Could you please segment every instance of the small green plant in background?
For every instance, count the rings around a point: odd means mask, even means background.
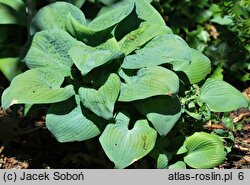
[[[46,126],[59,142],[82,141],[97,137],[108,158],[114,163],[116,168],[125,168],[147,155],[152,156],[155,160],[155,167],[160,168],[178,169],[187,167],[196,168],[212,168],[224,161],[227,153],[222,140],[218,135],[206,133],[202,131],[190,132],[178,130],[180,124],[185,124],[187,118],[201,124],[210,119],[211,111],[218,112],[228,112],[248,105],[246,98],[235,88],[222,80],[206,77],[211,71],[211,61],[198,50],[191,49],[183,39],[176,35],[166,25],[160,14],[145,0],[131,0],[109,7],[109,11],[101,10],[97,17],[91,21],[87,20],[81,10],[71,4],[64,2],[53,3],[41,9],[33,19],[30,28],[32,42],[23,60],[29,69],[12,80],[10,85],[2,94],[2,107],[6,109],[15,104],[25,104],[26,111],[35,104],[48,104],[49,108],[46,118]]]
[[[211,77],[225,80],[225,81],[234,83],[236,78],[237,80],[236,86],[240,83],[239,87],[244,88],[248,87],[247,83],[249,80],[249,57],[250,23],[249,19],[250,13],[250,6],[248,1],[244,0],[228,0],[222,1],[200,0],[185,0],[181,1],[165,0],[167,1],[156,2],[154,3],[158,9],[165,18],[167,24],[173,29],[174,33],[182,36],[188,42],[189,46],[205,53],[212,61],[212,70]]]

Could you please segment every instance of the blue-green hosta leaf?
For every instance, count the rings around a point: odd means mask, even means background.
[[[83,47],[86,46],[82,43],[76,40],[72,37],[66,32],[61,30],[55,29],[51,30],[44,30],[35,34],[30,48],[24,60],[29,68],[47,67],[55,70],[60,72],[65,76],[69,76],[71,72],[71,68],[73,64],[73,61],[69,55],[68,52],[73,46],[77,46],[82,45]]]
[[[248,105],[247,99],[235,88],[226,82],[223,81],[218,79],[208,78],[201,88],[200,91],[200,95],[199,99],[207,104],[207,105],[211,111],[220,112],[227,112],[235,110],[241,107],[247,107]]]
[[[172,33],[172,32],[168,27],[157,24],[146,22],[142,23],[141,23],[140,27],[126,35],[123,39],[119,41],[119,44],[121,49],[126,55],[130,53],[150,40],[156,36],[164,34]]]
[[[190,64],[182,69],[179,70],[183,71],[186,74],[191,84],[200,82],[200,81],[204,79],[211,70],[211,63],[209,59],[207,57],[197,50],[190,48],[191,54],[191,64]]]
[[[69,85],[63,88],[60,87],[64,80],[63,76],[55,71],[48,68],[38,68],[36,69],[29,70],[15,77],[11,82],[10,86],[3,92],[2,99],[2,107],[5,109],[14,104],[36,104],[53,103],[63,101],[67,99],[75,94],[73,86]]]
[[[16,24],[24,26],[28,25],[27,24],[27,17],[26,13],[25,6],[24,2],[21,0],[14,0],[16,1],[10,0],[0,0],[0,24]]]
[[[97,126],[82,113],[79,96],[78,95],[76,96],[71,98],[63,102],[51,105],[49,109],[48,113],[46,116],[46,125],[48,129],[49,129],[59,142],[64,142],[81,141],[89,139],[94,137],[98,135],[100,132]]]
[[[19,66],[20,62],[20,60],[17,56],[17,58],[0,58],[0,70],[9,81],[10,81],[16,76],[22,72]]]
[[[136,106],[139,112],[146,116],[148,120],[152,123],[154,127],[161,136],[165,136],[172,128],[181,116],[181,105],[179,99],[175,96],[156,96],[158,97],[153,97],[140,101],[136,104]]]
[[[99,140],[105,152],[109,159],[115,163],[115,168],[124,168],[148,154],[154,147],[157,135],[156,131],[149,126],[147,120],[139,120],[134,125],[133,129],[129,130],[128,128],[128,124],[125,120],[124,122],[120,121],[115,124],[110,124],[106,127]]]
[[[111,119],[113,116],[114,105],[118,97],[120,89],[120,80],[119,76],[113,73],[109,76],[109,77],[107,81],[105,83],[98,91],[94,89],[86,88],[81,87],[79,90],[79,93],[81,101],[85,107],[86,107],[92,111],[99,116],[103,117],[105,119]]]
[[[58,28],[56,29],[66,30],[66,28],[65,27],[68,21],[67,17],[70,14],[79,22],[84,25],[86,25],[86,20],[84,15],[81,11],[81,10],[69,3],[63,2],[55,2],[57,3],[50,4],[46,6],[39,10],[39,11],[33,19],[31,24],[30,31],[31,35],[32,35],[37,32],[42,30],[51,29]]]
[[[169,160],[167,155],[165,154],[159,154],[159,156],[158,156],[156,165],[157,169],[165,169],[169,166],[168,165]]]
[[[136,76],[128,77],[124,78],[125,82],[121,84],[121,90],[119,98],[119,101],[132,101],[146,98],[158,95],[170,95],[175,94],[178,92],[179,88],[179,79],[177,75],[173,72],[165,68],[158,66],[155,66],[151,67],[143,68],[139,70],[138,71]]]
[[[132,0],[130,3],[126,3],[125,5],[112,8],[111,10],[104,13],[98,16],[92,21],[88,24],[88,26],[89,28],[94,30],[97,31],[105,30],[112,27],[116,25],[131,13],[134,7],[134,3]]]
[[[226,157],[226,153],[224,150],[224,146],[219,137],[215,135],[210,134],[203,132],[196,132],[191,136],[187,137],[187,138],[184,143],[184,144],[187,149],[187,154],[184,158],[184,162],[188,165],[193,168],[212,168],[220,164],[224,161]]]
[[[82,75],[85,75],[93,69],[102,65],[114,59],[121,57],[123,54],[122,52],[115,50],[103,50],[87,47],[73,47],[69,52],[69,54],[73,60],[75,65],[81,71]]]
[[[144,0],[135,0],[136,12],[139,18],[150,23],[162,25],[166,26],[165,22],[162,17],[156,9],[148,2]]]
[[[124,60],[122,67],[128,69],[136,69],[144,67],[160,65],[163,64],[168,63],[173,65],[174,70],[178,70],[180,68],[188,65],[191,61],[191,56],[189,48],[185,41],[178,36],[173,34],[166,34],[155,37],[151,40],[145,47],[141,49],[136,51],[136,54],[127,56]]]
[[[174,170],[185,169],[186,169],[186,164],[182,161],[177,161],[177,162],[171,165],[170,164],[168,169]]]
[[[66,31],[79,40],[82,41],[87,44],[92,46],[96,46],[104,42],[108,39],[112,37],[111,30],[113,30],[108,28],[103,30],[97,31],[86,26],[87,25],[82,24],[70,14],[68,16],[68,20],[65,26]]]

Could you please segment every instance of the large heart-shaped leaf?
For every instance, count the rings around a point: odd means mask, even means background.
[[[165,68],[158,66],[155,66],[151,67],[143,68],[139,70],[138,71],[136,76],[128,77],[125,78],[123,77],[126,83],[122,83],[121,86],[121,92],[119,97],[119,101],[130,101],[142,99],[158,95],[170,95],[175,94],[178,92],[179,88],[179,80],[177,75],[173,72]]]
[[[60,87],[64,80],[63,76],[55,71],[48,68],[38,68],[36,69],[29,70],[15,77],[12,81],[9,87],[3,92],[2,99],[2,107],[5,109],[14,104],[34,104],[53,103],[63,101],[67,99],[75,94],[73,86],[71,85],[61,88]]]
[[[50,4],[39,10],[39,11],[33,19],[30,27],[30,31],[31,35],[32,35],[37,32],[43,30],[57,28],[57,29],[66,30],[66,28],[65,27],[68,21],[67,16],[70,14],[79,22],[84,25],[86,25],[86,20],[84,15],[81,11],[81,10],[69,3],[63,2],[55,2],[57,3]]]
[[[156,37],[149,42],[145,47],[141,49],[136,51],[136,54],[127,56],[124,61],[122,65],[123,68],[130,69],[136,69],[144,67],[159,65],[167,63],[171,64],[175,70],[177,70],[182,67],[188,65],[191,61],[191,56],[189,48],[185,41],[178,36],[173,34],[165,34]]]
[[[119,76],[113,73],[109,76],[108,80],[105,83],[98,91],[94,89],[86,88],[80,88],[79,91],[80,98],[84,106],[88,108],[96,114],[106,119],[111,119],[113,116],[114,105],[118,97],[120,89],[120,80]]]
[[[34,36],[31,46],[24,60],[29,68],[46,67],[48,67],[56,71],[62,72],[61,73],[65,76],[69,76],[71,73],[71,66],[73,65],[73,61],[69,55],[68,52],[73,46],[77,46],[82,45],[84,48],[84,44],[76,40],[72,37],[66,32],[61,30],[55,29],[51,30],[45,30],[38,33]]]
[[[223,144],[218,136],[209,134],[204,132],[196,132],[191,136],[187,137],[187,138],[184,143],[184,145],[188,151],[186,156],[184,158],[184,162],[188,165],[193,168],[212,168],[220,164],[225,160],[226,156],[226,151],[225,153]]]
[[[128,127],[129,124],[128,119],[123,118],[119,118],[116,124],[110,124],[106,127],[99,140],[105,152],[109,159],[115,163],[115,168],[124,168],[148,154],[154,147],[157,135],[156,131],[149,126],[147,120],[140,120],[135,123],[133,129],[129,130]]]
[[[241,107],[247,107],[248,105],[247,99],[235,88],[226,82],[223,81],[218,79],[208,78],[201,88],[200,90],[200,94],[199,99],[207,104],[207,105],[211,111],[220,112],[227,112],[235,110]]]
[[[81,141],[89,139],[98,135],[100,132],[97,126],[89,119],[84,115],[81,109],[80,101],[79,96],[75,96],[63,102],[58,103],[54,104],[50,107],[47,115],[46,116],[46,126],[59,142],[64,142]]]
[[[14,0],[16,1],[10,0],[0,0],[0,24],[16,24],[24,26],[28,25],[27,24],[27,18],[25,6],[24,2],[21,0]]]
[[[140,101],[139,100],[137,104],[136,102],[136,106],[139,112],[146,116],[148,120],[152,123],[154,127],[161,136],[165,136],[172,128],[181,116],[181,105],[179,99],[175,96],[156,96],[158,97],[153,97]]]
[[[183,71],[187,76],[191,84],[200,82],[200,81],[204,79],[211,70],[211,63],[209,59],[207,57],[197,50],[190,48],[191,56],[191,62],[189,65],[184,67],[180,69],[179,70]]]
[[[131,32],[124,37],[119,43],[121,49],[125,54],[129,54],[130,53],[147,42],[151,39],[158,35],[167,34],[172,32],[168,27],[157,24],[146,22],[145,22],[141,24],[139,28]]]
[[[112,60],[122,56],[123,55],[122,52],[121,52],[117,50],[104,50],[87,47],[73,47],[69,52],[69,54],[73,60],[75,65],[81,71],[82,75],[85,75],[93,69],[102,65]]]
[[[106,12],[98,16],[92,21],[88,24],[88,27],[93,30],[98,31],[104,30],[112,27],[119,23],[121,21],[131,13],[134,7],[134,2],[132,1],[129,3],[124,4],[126,5],[115,7],[109,11]]]

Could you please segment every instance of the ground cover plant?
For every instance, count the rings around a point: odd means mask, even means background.
[[[222,163],[230,149],[225,139],[219,132],[207,133],[201,129],[203,123],[211,119],[211,112],[229,112],[248,105],[247,99],[235,88],[226,82],[216,78],[207,78],[212,68],[209,58],[197,50],[190,48],[182,38],[174,34],[170,28],[166,26],[164,19],[148,1],[142,0],[123,1],[113,6],[103,8],[93,20],[88,20],[80,9],[68,2],[58,2],[50,4],[40,9],[31,22],[29,30],[30,40],[23,49],[24,56],[22,60],[29,69],[13,78],[9,87],[3,91],[1,102],[4,109],[17,104],[24,104],[26,115],[34,105],[43,104],[50,106],[46,115],[46,126],[55,138],[60,142],[86,141],[94,137],[100,144],[101,148],[109,160],[113,162],[115,168],[125,168],[146,156],[151,156],[156,168],[180,169],[185,168],[212,168]]]

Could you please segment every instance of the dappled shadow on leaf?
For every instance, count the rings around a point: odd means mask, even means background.
[[[77,107],[77,104],[74,96],[73,96],[67,100],[57,103],[53,104],[54,105],[50,107],[48,114],[51,114],[52,113],[56,115],[63,115],[68,114],[74,109]]]
[[[77,107],[77,103],[74,96],[65,101],[57,103],[50,107],[48,114],[63,115],[69,114],[72,111]],[[82,105],[81,106],[81,110],[84,117],[89,120],[96,124],[99,128],[99,129],[103,130],[105,127],[108,121],[96,115],[88,109]]]
[[[82,78],[82,86],[87,86],[85,87],[93,88],[97,90],[106,82],[108,78],[111,73],[117,73],[118,70],[121,65],[122,61],[123,60],[113,60],[109,62],[92,70],[86,75]]]
[[[136,106],[139,112],[147,117],[148,120],[152,123],[154,127],[161,136],[166,136],[176,123],[180,117],[181,115],[181,105],[178,97],[173,95],[169,96],[159,96],[153,97],[140,101],[139,100]]]
[[[116,26],[115,32],[115,36],[118,41],[120,40],[126,35],[132,31],[137,29],[143,21],[143,20],[138,18],[135,7],[134,10],[124,19]]]
[[[91,120],[98,128],[101,132],[103,131],[108,123],[108,121],[103,118],[98,116],[88,109],[82,105],[81,104],[81,109],[84,116],[85,117],[89,120]]]
[[[179,87],[179,96],[185,96],[185,91],[190,88],[190,82],[187,75],[182,71],[177,71],[174,73],[176,73],[180,80]]]

